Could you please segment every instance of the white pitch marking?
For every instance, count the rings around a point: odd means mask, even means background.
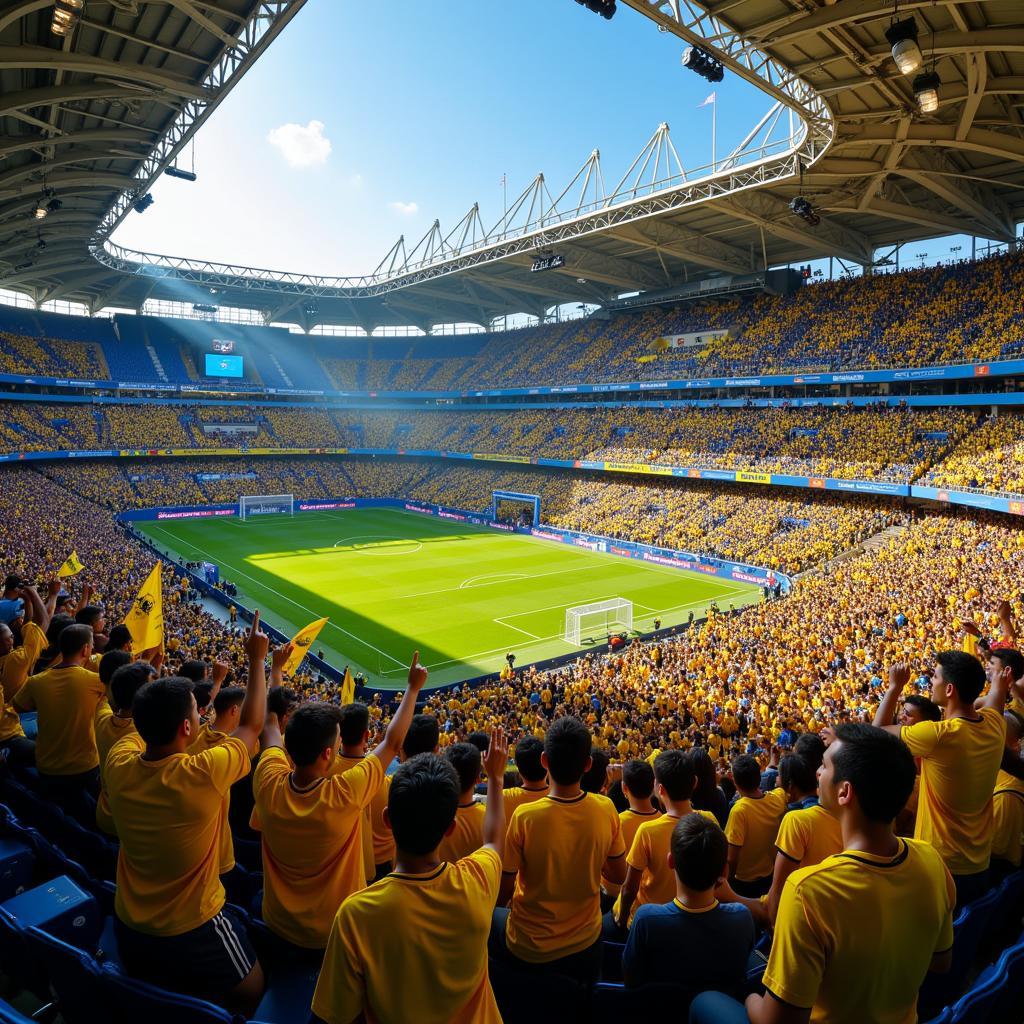
[[[492,579],[496,581],[505,580],[509,580],[515,578],[527,578],[527,574],[518,572],[511,572],[507,573],[500,573],[480,575],[464,580],[460,585],[459,589],[468,589],[473,587],[480,580],[488,580]]]

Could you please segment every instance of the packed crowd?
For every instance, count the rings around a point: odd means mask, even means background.
[[[804,578],[791,596],[709,619],[654,642],[580,659],[550,673],[512,669],[474,689],[423,691],[429,674],[412,655],[405,693],[394,703],[344,704],[304,678],[289,679],[290,644],[273,651],[257,620],[244,634],[204,614],[170,566],[164,582],[165,649],[134,650],[122,621],[153,561],[102,509],[33,470],[3,470],[0,553],[4,570],[0,755],[9,771],[34,762],[41,795],[119,840],[114,926],[124,969],[149,982],[252,1014],[278,957],[320,969],[311,1012],[321,1022],[500,1021],[503,1008],[551,974],[562,985],[588,985],[615,961],[639,1007],[653,984],[672,985],[677,1010],[695,1023],[912,1020],[925,974],[950,968],[954,915],[1022,861],[1024,658],[1012,647],[1021,615],[1024,532],[1011,519],[914,511],[888,543]],[[223,880],[234,866],[239,802],[252,809],[246,823],[260,835],[264,888],[259,911],[275,945],[256,951],[242,918],[227,904]],[[757,936],[769,953],[760,988],[751,995],[746,969]],[[54,573],[73,549],[86,569],[62,583]],[[36,740],[24,737],[18,712],[38,712]],[[399,468],[370,462],[369,474],[380,480]]]
[[[979,428],[971,433],[944,458],[932,467],[919,481],[925,485],[954,489],[973,489],[1020,495],[1024,493],[1024,417],[1019,413],[1002,411],[997,415],[988,416]]]
[[[93,343],[68,341],[57,338],[37,338],[0,329],[0,373],[95,379],[108,379],[109,373],[101,347]]]
[[[978,416],[959,408],[918,409],[882,404],[866,407],[795,408],[641,407],[373,412],[335,408],[284,408],[269,406],[117,405],[10,402],[0,404],[0,444],[9,451],[136,449],[297,448],[411,449],[663,465],[906,483],[915,480],[949,454],[957,466],[983,449],[972,435]],[[998,429],[1003,454],[989,452],[989,463],[1014,466],[1017,416],[985,428],[986,440]]]

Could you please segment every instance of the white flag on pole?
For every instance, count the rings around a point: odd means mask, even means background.
[[[712,92],[702,103],[698,105],[697,109],[709,105],[714,105],[716,101],[716,93]]]

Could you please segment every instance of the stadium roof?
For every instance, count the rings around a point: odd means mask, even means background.
[[[902,0],[898,18],[915,17],[927,70],[934,55],[941,84],[936,112],[920,113],[911,82],[896,69],[885,34],[894,18],[893,0],[839,0],[818,7],[799,0],[730,0],[702,6],[681,0],[620,0],[619,18],[646,15],[657,28],[711,51],[731,73],[756,84],[777,102],[740,148],[706,169],[683,173],[664,125],[615,188],[606,188],[596,152],[565,191],[538,177],[497,225],[484,225],[475,206],[453,229],[436,225],[419,243],[400,241],[371,275],[337,279],[126,252],[106,241],[111,230],[304,1],[115,0],[87,5],[88,16],[64,42],[50,32],[53,0],[21,0],[0,5],[0,80],[4,126],[0,147],[0,286],[28,290],[39,302],[58,297],[138,309],[150,297],[263,309],[269,321],[376,326],[488,320],[507,312],[540,312],[559,302],[605,302],[619,294],[830,256],[867,266],[888,245],[957,232],[1009,242],[1024,211],[1024,11],[1019,0]],[[54,189],[64,206],[38,223],[32,214],[45,186]],[[821,221],[813,227],[788,209],[797,194],[810,200]],[[529,268],[539,252],[564,256],[564,266],[538,274]],[[47,248],[36,248],[40,225]]]

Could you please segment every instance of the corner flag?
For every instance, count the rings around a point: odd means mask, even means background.
[[[329,621],[326,617],[315,621],[299,631],[291,641],[294,648],[283,668],[284,672],[291,675],[296,671],[323,627]]]
[[[132,637],[133,650],[139,652],[157,647],[163,643],[164,629],[162,610],[162,563],[158,561],[142,586],[125,619],[125,623]]]
[[[57,578],[64,578],[74,576],[83,570],[84,566],[80,561],[75,550],[70,555],[57,572]]]

